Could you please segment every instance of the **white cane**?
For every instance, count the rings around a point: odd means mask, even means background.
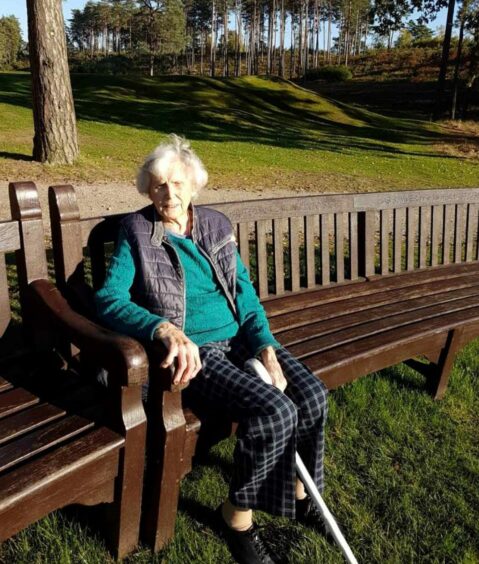
[[[326,505],[315,484],[298,453],[296,451],[295,458],[297,472],[306,489],[320,512],[326,527],[333,537],[336,543],[342,551],[347,561],[351,564],[359,564],[330,511]],[[253,358],[246,361],[244,366],[246,371],[253,373],[260,377],[265,383],[272,384],[272,380],[268,372],[262,363],[258,360]]]

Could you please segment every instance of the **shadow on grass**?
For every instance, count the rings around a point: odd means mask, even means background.
[[[424,362],[415,359],[410,361],[406,361],[397,365],[386,368],[372,374],[365,376],[365,378],[373,378],[377,380],[382,380],[394,383],[395,387],[400,391],[406,390],[421,393],[427,395],[431,395],[431,382],[433,375],[428,379],[425,374],[433,367],[428,362]],[[420,366],[424,372],[419,372],[415,366]]]
[[[24,154],[5,151],[0,151],[0,158],[13,159],[11,160],[25,161],[29,162],[33,160],[32,156]]]
[[[246,78],[234,79],[214,79],[205,77],[169,76],[150,78],[115,77],[96,75],[72,75],[77,117],[82,120],[121,125],[167,133],[174,131],[193,140],[212,141],[240,141],[279,147],[316,150],[320,149],[340,153],[366,151],[400,157],[405,154],[433,157],[438,156],[429,150],[422,152],[405,150],[384,143],[426,145],[458,137],[440,132],[425,122],[383,116],[342,103],[327,100],[279,79]],[[28,107],[32,106],[28,74],[5,73],[0,76],[0,102]]]
[[[323,96],[331,97],[340,102],[357,105],[372,112],[377,112],[383,115],[398,118],[429,120],[433,111],[437,87],[437,81],[416,81],[401,79],[379,80],[365,80],[350,81],[342,83],[329,83],[325,81],[307,81],[304,86]],[[471,113],[469,119],[476,119],[479,108],[479,91],[475,91],[470,106]],[[451,93],[447,84],[445,94],[446,98],[450,97]],[[444,113],[444,119],[449,119],[449,108]]]

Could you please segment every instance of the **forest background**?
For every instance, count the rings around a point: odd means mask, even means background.
[[[407,71],[415,78],[422,73],[421,68],[441,67],[451,62],[450,72],[455,81],[453,89],[467,91],[473,87],[477,76],[479,45],[479,2],[475,0],[404,0],[397,2],[378,0],[101,0],[87,2],[72,10],[66,26],[71,71],[110,74],[196,74],[213,76],[274,75],[291,79],[314,79],[323,78],[341,80],[377,72],[374,62],[396,61],[397,70]],[[0,70],[28,67],[27,45],[23,42],[19,19],[6,15],[0,19]],[[435,31],[428,25],[439,15],[445,24]],[[454,25],[456,29],[455,37],[451,32]]]

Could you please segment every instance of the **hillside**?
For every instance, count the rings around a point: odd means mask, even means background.
[[[333,100],[285,81],[254,77],[234,79],[217,79],[190,77],[129,78],[93,75],[73,75],[73,85],[82,153],[78,163],[72,167],[43,166],[30,160],[33,131],[29,76],[22,73],[0,73],[0,160],[2,180],[29,178],[44,182],[82,182],[131,180],[139,163],[166,133],[175,132],[190,138],[210,171],[211,186],[252,189],[278,187],[305,188],[317,191],[362,191],[404,187],[469,186],[477,184],[477,160],[446,154],[444,146],[462,139],[457,132],[428,122],[384,116],[350,104]]]

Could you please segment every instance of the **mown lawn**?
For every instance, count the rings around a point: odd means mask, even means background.
[[[360,563],[479,563],[479,340],[468,346],[457,358],[445,400],[436,403],[424,392],[424,379],[403,365],[366,377],[331,393],[327,435],[326,470],[327,482],[325,499],[342,524],[349,542]],[[198,465],[183,483],[175,539],[167,548],[155,557],[145,548],[141,548],[128,559],[128,563],[166,563],[171,564],[232,562],[228,550],[217,534],[212,521],[212,512],[226,494],[231,467],[234,439],[229,439],[214,448],[205,464]],[[69,510],[54,513],[0,546],[0,562],[7,564],[56,563],[94,563],[112,562],[101,541]],[[340,551],[315,533],[284,520],[258,513],[258,520],[264,527],[264,536],[286,563],[343,563]]]
[[[195,77],[128,78],[92,75],[73,75],[73,83],[82,155],[73,167],[43,166],[30,160],[33,129],[29,75],[24,73],[0,73],[0,174],[2,179],[27,178],[46,181],[61,181],[131,180],[144,156],[168,133],[175,132],[190,138],[210,172],[212,187],[270,187],[304,188],[317,191],[356,191],[478,185],[479,161],[445,154],[444,145],[458,143],[461,134],[425,121],[388,117],[324,97],[285,81],[254,77],[234,79],[214,79]]]

